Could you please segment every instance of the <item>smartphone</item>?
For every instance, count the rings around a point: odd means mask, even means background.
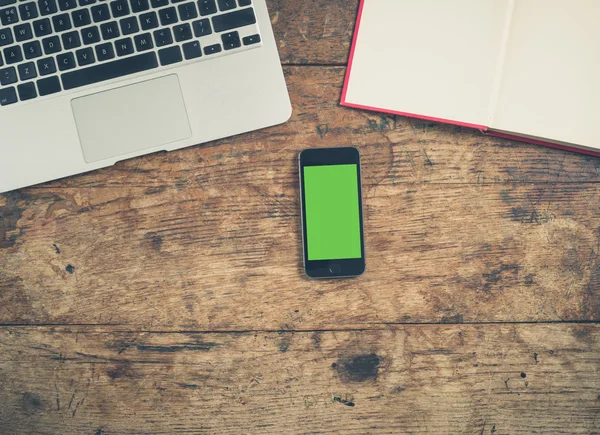
[[[307,149],[300,153],[299,160],[304,267],[307,275],[312,278],[331,278],[354,277],[363,274],[365,270],[365,250],[364,245],[360,155],[359,151],[353,147],[335,148]]]

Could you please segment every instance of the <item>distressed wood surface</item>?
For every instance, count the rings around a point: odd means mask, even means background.
[[[267,0],[281,59],[284,65],[296,64],[305,65],[345,65],[349,54],[359,0],[298,0],[294,1],[286,0]]]
[[[598,434],[600,430],[600,383],[599,368],[600,329],[598,325],[420,325],[380,331],[214,334],[192,333],[162,334],[80,328],[6,328],[0,332],[0,378],[1,386],[0,427],[7,433],[85,433],[89,434],[136,433],[332,433],[349,434],[448,433],[487,434]]]
[[[268,2],[294,110],[292,119],[284,125],[170,153],[160,153],[119,163],[113,167],[0,195],[0,433],[315,433],[346,433],[600,434],[600,262],[600,159],[489,137],[468,129],[341,108],[339,101],[358,0],[275,0]],[[368,272],[357,280],[311,282],[302,275],[296,162],[298,152],[305,147],[356,145],[362,150]]]
[[[14,229],[8,231],[8,244],[0,261],[2,294],[0,323],[127,324],[145,329],[188,328],[208,330],[369,328],[385,323],[412,322],[448,322],[598,320],[600,310],[598,249],[600,221],[600,190],[594,184],[542,185],[434,185],[402,186],[380,183],[367,185],[364,192],[368,273],[359,279],[338,281],[311,281],[302,274],[295,168],[292,153],[289,167],[276,168],[288,183],[207,183],[206,188],[171,188],[158,191],[126,187],[120,189],[72,188],[51,192],[42,188],[19,196],[13,208],[21,211]],[[365,177],[370,177],[370,165],[364,164]]]

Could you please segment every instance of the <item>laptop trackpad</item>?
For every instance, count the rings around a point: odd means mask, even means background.
[[[90,163],[164,145],[191,137],[191,131],[178,77],[174,74],[159,78],[75,99],[71,103],[85,161]]]

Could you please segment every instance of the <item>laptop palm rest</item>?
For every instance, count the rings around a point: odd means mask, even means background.
[[[89,163],[137,152],[189,138],[192,134],[177,74],[167,76],[74,99],[71,104],[85,161]]]

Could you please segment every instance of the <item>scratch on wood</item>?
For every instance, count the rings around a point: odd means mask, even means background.
[[[317,126],[317,131],[320,137],[323,138],[327,135],[329,131],[329,127],[328,124],[322,124]]]
[[[77,391],[73,392],[68,405],[68,409],[71,409],[71,406],[76,393],[76,392]]]
[[[74,417],[77,411],[79,406],[82,405],[85,400],[86,397],[84,397],[76,404],[75,408],[72,413],[72,417]]]
[[[153,345],[136,345],[136,349],[140,351],[159,352],[169,353],[181,351],[207,351],[219,345],[217,343],[211,342],[202,343],[188,344],[167,346]]]
[[[58,386],[56,380],[55,380],[56,398],[57,411],[60,411],[60,402],[59,391]]]
[[[427,166],[433,167],[434,165],[432,161],[430,159],[425,149],[422,150],[426,160],[425,163],[426,167]]]
[[[178,383],[179,386],[185,389],[195,390],[199,389],[198,385],[194,384],[192,384]]]

